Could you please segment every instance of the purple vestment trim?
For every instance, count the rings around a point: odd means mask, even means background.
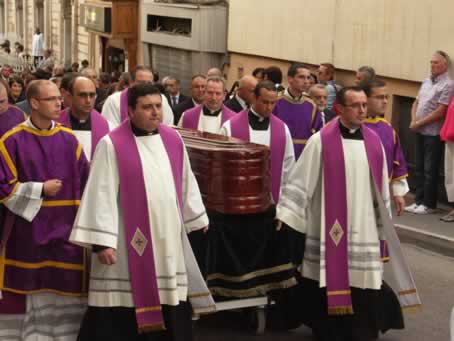
[[[128,120],[124,122],[110,134],[117,156],[120,181],[121,205],[123,212],[128,253],[128,262],[138,327],[141,332],[157,329],[164,328],[164,324],[158,290],[150,224],[148,212],[148,200],[146,194],[142,167],[138,148]],[[183,144],[177,133],[172,129],[160,124],[159,131],[171,164],[174,178],[180,211],[182,207],[182,189],[181,182],[183,170]]]
[[[107,120],[99,113],[95,110],[90,111],[91,135],[91,158],[93,158],[96,147],[101,138],[109,133],[109,125]],[[70,116],[70,109],[66,108],[60,112],[60,117],[58,122],[67,127],[71,129]]]
[[[325,126],[321,131],[324,188],[325,212],[325,235],[326,249],[325,253],[326,263],[326,279],[328,307],[328,313],[334,315],[352,314],[353,310],[350,290],[348,266],[348,216],[345,162],[341,135],[339,127],[339,119],[334,119],[331,123]],[[372,176],[380,192],[382,187],[383,154],[380,139],[373,131],[363,125],[361,129],[363,135],[367,157]]]
[[[184,112],[182,127],[188,129],[197,130],[202,109],[202,105],[199,105]],[[236,116],[236,113],[232,111],[223,104],[221,116],[221,126],[227,121],[231,119],[232,117]]]
[[[271,180],[272,196],[276,206],[279,200],[279,199],[283,166],[286,142],[285,127],[284,123],[272,114],[270,117],[270,139],[271,161]],[[230,120],[230,124],[232,137],[235,137],[250,142],[249,123],[247,110],[244,110],[237,114]]]

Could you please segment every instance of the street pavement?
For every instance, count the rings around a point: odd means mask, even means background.
[[[453,288],[454,278],[454,259],[411,244],[403,244],[403,249],[414,275],[420,294],[423,305],[422,309],[416,312],[405,313],[405,320],[406,328],[401,331],[390,331],[379,339],[385,341],[449,341],[449,321],[451,309],[454,305],[454,292]],[[275,340],[292,341],[314,341],[310,330],[303,326],[293,331],[276,333],[268,330],[262,335],[255,335],[253,331],[248,330],[245,317],[242,313],[228,312],[223,312],[210,316],[204,317],[196,323],[195,334],[195,341],[244,341],[252,339],[267,341]]]

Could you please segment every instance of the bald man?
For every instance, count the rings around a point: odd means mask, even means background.
[[[207,78],[210,77],[223,77],[223,75],[222,70],[216,67],[212,67],[214,68],[210,68],[207,72]]]
[[[26,114],[21,110],[17,107],[9,104],[8,101],[8,93],[6,85],[0,80],[0,137],[6,132],[26,119]]]
[[[95,105],[95,100],[97,95],[95,85],[92,79],[81,76],[73,78],[69,85],[69,92],[71,99],[71,106],[61,112],[58,122],[71,129],[72,129],[82,146],[88,160],[92,159],[96,147],[101,138],[105,136],[114,126],[98,112],[94,109]],[[90,69],[86,68],[84,72]]]
[[[0,302],[0,339],[28,341],[33,340],[51,340],[72,341],[76,340],[83,313],[86,308],[87,255],[82,247],[71,244],[68,240],[88,175],[88,163],[81,146],[71,130],[57,123],[61,108],[61,94],[56,84],[46,80],[32,81],[27,90],[27,99],[32,109],[31,117],[2,136],[0,152],[0,201],[7,208],[0,247],[2,256],[0,265],[2,298]]]
[[[225,102],[225,106],[226,106],[233,111],[237,113],[250,108],[253,103],[254,99],[254,91],[257,85],[257,80],[254,76],[246,75],[240,79],[238,89],[236,95],[232,97],[232,98]]]

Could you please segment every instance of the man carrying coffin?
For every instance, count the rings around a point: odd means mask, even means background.
[[[86,77],[78,76],[71,81],[69,85],[69,91],[71,98],[71,106],[61,112],[60,117],[58,121],[65,126],[72,129],[75,134],[82,145],[88,160],[92,159],[96,147],[100,139],[106,135],[112,129],[112,125],[100,114],[94,108],[96,97],[96,88],[92,80]]]
[[[399,242],[390,219],[390,202],[388,174],[385,154],[379,137],[363,124],[367,108],[367,97],[361,88],[349,87],[339,90],[337,102],[340,118],[336,118],[310,139],[292,172],[288,183],[283,190],[277,210],[277,219],[305,235],[306,239],[303,263],[300,270],[303,278],[300,284],[301,294],[299,311],[294,312],[301,315],[303,322],[312,328],[317,340],[368,341],[377,339],[379,333],[394,328],[403,329],[403,320],[399,302],[405,307],[419,306],[420,302],[412,277],[403,257]],[[383,253],[380,247],[385,238],[389,246],[391,273],[394,277],[392,282],[399,294],[399,300],[391,289],[383,280]]]
[[[8,101],[8,93],[6,84],[2,81],[0,81],[0,137],[6,132],[12,128],[26,120],[26,115],[23,111],[16,107],[9,104]]]
[[[125,120],[128,118],[128,87],[120,92],[116,92],[107,98],[103,106],[101,114],[116,127],[120,125]],[[138,66],[131,73],[132,83],[131,81],[130,86],[141,83],[152,83],[154,78],[152,70],[143,66]],[[162,122],[167,125],[173,124],[173,113],[171,108],[165,95],[161,95],[162,101]]]
[[[254,92],[255,101],[251,109],[242,111],[224,124],[221,130],[221,134],[241,139],[250,142],[267,145],[271,148],[271,160],[272,196],[274,203],[278,203],[281,186],[286,183],[291,170],[295,162],[293,147],[290,133],[285,123],[272,114],[273,110],[278,98],[277,91],[273,83],[269,81],[263,81],[256,86]]]
[[[91,164],[90,175],[78,215],[70,238],[72,242],[91,248],[93,252],[89,294],[89,307],[83,322],[79,337],[79,341],[114,340],[192,340],[191,314],[190,305],[197,314],[214,310],[214,302],[203,280],[188,241],[186,233],[207,227],[208,220],[196,180],[192,172],[184,144],[176,131],[161,123],[162,100],[159,90],[151,84],[136,84],[129,89],[128,95],[129,119],[100,141]]]
[[[178,126],[184,128],[208,132],[218,134],[222,125],[236,114],[223,104],[225,97],[225,82],[223,78],[217,76],[207,77],[205,97],[203,105],[199,105],[184,112],[180,119]]]
[[[7,208],[0,247],[0,288],[3,296],[0,302],[0,340],[57,340],[75,341],[86,306],[87,282],[87,255],[83,248],[72,244],[68,240],[87,178],[89,166],[80,144],[71,130],[56,123],[61,107],[61,96],[56,84],[46,80],[31,82],[26,95],[32,109],[31,118],[4,134],[0,141],[0,200]]]

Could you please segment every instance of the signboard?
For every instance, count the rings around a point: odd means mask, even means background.
[[[81,25],[89,30],[104,33],[112,33],[112,8],[108,7],[100,6],[92,4],[81,4]]]

